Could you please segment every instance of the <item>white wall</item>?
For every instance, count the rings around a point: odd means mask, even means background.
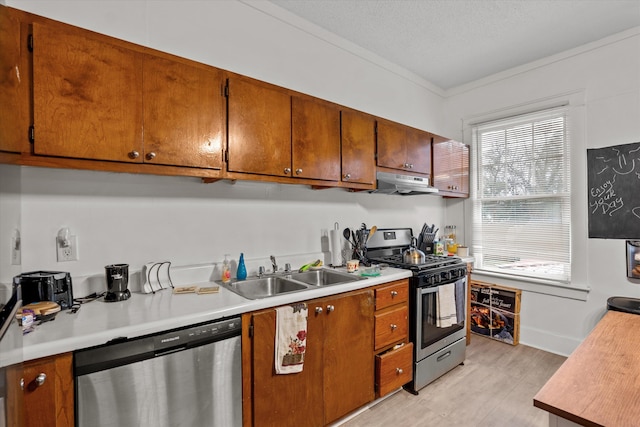
[[[322,252],[321,236],[337,222],[343,227],[358,227],[361,222],[380,227],[410,226],[417,232],[424,222],[443,224],[444,201],[438,196],[408,197],[353,193],[337,189],[316,191],[304,186],[244,182],[203,184],[197,179],[34,168],[17,168],[20,182],[19,206],[4,204],[21,222],[24,247],[21,271],[47,269],[69,271],[75,276],[102,274],[107,263],[124,262],[139,270],[145,262],[167,259],[178,265],[220,262],[226,252],[237,258],[241,251],[249,258],[267,258],[272,255]],[[427,130],[438,131],[441,122],[442,98],[430,84],[365,52],[351,53],[338,45],[339,41],[263,2],[213,1],[44,1],[18,0],[6,2],[10,6],[210,64]],[[55,236],[64,225],[78,236],[80,261],[56,263]],[[9,260],[0,252],[1,281],[9,280],[15,272],[4,268]],[[0,177],[13,172],[13,168],[0,165]],[[7,232],[3,221],[0,237],[4,246]],[[0,186],[0,203],[8,196]],[[296,26],[283,22],[285,18],[292,20]]]
[[[0,283],[10,284],[12,277],[20,273],[21,265],[12,265],[11,261],[12,253],[12,238],[16,237],[16,231],[21,232],[21,172],[20,167],[7,165],[0,165],[0,261]]]
[[[573,115],[571,141],[572,171],[572,228],[573,264],[572,285],[590,288],[585,301],[570,299],[529,291],[523,292],[521,318],[521,342],[565,354],[570,353],[589,332],[606,311],[606,298],[616,295],[640,297],[640,281],[626,278],[625,240],[588,239],[587,212],[586,149],[636,142],[640,141],[640,29],[636,28],[593,44],[456,89],[445,101],[445,117],[450,119],[448,133],[471,144],[471,135],[466,128],[464,135],[461,120],[471,122],[483,116],[498,116],[514,109],[526,109],[532,104],[539,106],[561,99],[571,100]],[[467,200],[464,207],[467,214],[467,240],[469,240],[471,203]],[[460,216],[462,202],[451,203]],[[495,278],[479,277],[489,282],[502,283]],[[522,289],[532,289],[535,285],[520,283]]]

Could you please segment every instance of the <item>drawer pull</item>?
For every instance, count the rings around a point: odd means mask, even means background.
[[[332,305],[328,305],[327,308],[327,312],[329,313],[334,311],[335,309],[336,308]]]
[[[392,331],[395,331],[396,330],[398,326],[395,324],[391,324],[390,327]]]
[[[323,311],[322,307],[316,307],[315,309],[315,313],[317,314],[321,314]]]
[[[45,382],[46,378],[46,374],[45,373],[41,373],[36,377],[35,381],[38,387],[43,385]]]
[[[451,356],[451,351],[447,351],[447,352],[437,357],[437,362],[441,361],[446,358],[450,356]]]
[[[395,291],[391,291],[391,297],[393,298],[397,296],[398,294],[398,292],[394,290]]]
[[[398,375],[402,375],[404,371],[402,371],[404,370],[400,368],[396,368],[396,374]]]

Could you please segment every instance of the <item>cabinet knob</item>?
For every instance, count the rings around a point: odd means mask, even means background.
[[[396,368],[396,372],[398,376],[399,375],[403,374],[404,370],[403,372],[403,369],[399,368]]]
[[[284,173],[285,175],[289,175],[291,172],[291,168],[287,168],[289,167],[285,168],[284,169]]]
[[[323,311],[322,307],[316,307],[315,309],[315,313],[317,314],[321,314]]]
[[[23,390],[24,390],[25,381],[24,378],[21,378],[20,381],[20,389]]]
[[[336,308],[332,305],[327,305],[327,312],[329,313],[334,311],[335,309]]]
[[[392,331],[395,331],[396,330],[398,326],[395,324],[391,324],[390,327]]]
[[[413,164],[407,163],[405,163],[404,166],[404,168],[411,169],[413,168]]]
[[[156,153],[154,152],[150,152],[146,154],[146,158],[147,160],[151,160],[155,158],[156,157]]]
[[[348,173],[344,175],[344,179],[347,180],[349,180],[351,178],[351,174]]]
[[[302,169],[301,168],[297,168],[299,169],[296,169],[295,173],[298,175],[300,175],[302,173]]]
[[[394,290],[390,292],[392,298],[396,297],[398,294],[398,292]]]
[[[36,377],[35,381],[37,385],[38,386],[42,386],[45,382],[46,378],[46,374],[45,373],[41,373]]]
[[[139,152],[135,151],[132,151],[128,153],[129,158],[134,159],[135,159],[139,157]]]

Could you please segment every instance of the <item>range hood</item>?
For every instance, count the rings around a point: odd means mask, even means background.
[[[438,193],[438,189],[430,185],[429,178],[383,172],[377,172],[377,189],[372,191],[372,193],[393,194],[407,195],[430,194]]]

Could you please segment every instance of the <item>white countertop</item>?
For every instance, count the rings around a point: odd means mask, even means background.
[[[169,288],[153,294],[133,292],[131,298],[125,301],[106,303],[102,298],[82,305],[77,313],[71,314],[67,311],[59,312],[54,320],[37,326],[34,331],[24,336],[23,355],[25,361],[104,344],[116,338],[131,338],[227,317],[262,309],[346,292],[405,278],[411,277],[411,271],[392,268],[381,270],[381,276],[340,285],[328,286],[256,300],[250,300],[240,296],[220,286],[219,293],[209,294],[173,294]],[[213,282],[176,284],[176,286],[194,285],[201,286],[213,286]]]

